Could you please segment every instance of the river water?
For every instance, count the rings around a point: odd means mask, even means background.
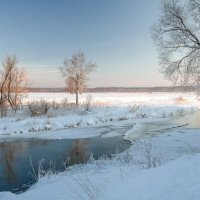
[[[0,191],[10,191],[15,193],[22,192],[29,188],[32,184],[36,182],[36,177],[34,177],[38,175],[38,166],[42,161],[42,168],[45,170],[51,169],[57,172],[61,172],[69,166],[73,165],[87,162],[89,158],[93,157],[94,159],[98,159],[103,156],[109,157],[113,154],[118,152],[122,152],[130,147],[130,142],[123,140],[123,136],[116,136],[118,137],[102,138],[78,139],[56,140],[47,140],[29,139],[9,140],[0,142]]]
[[[66,167],[82,163],[86,163],[91,156],[96,160],[103,156],[110,157],[116,153],[124,151],[130,147],[131,143],[123,139],[123,133],[124,133],[133,126],[129,124],[126,126],[121,128],[112,129],[119,132],[120,136],[106,138],[102,137],[97,137],[85,139],[74,139],[52,140],[30,139],[18,139],[12,140],[12,139],[0,141],[0,191],[10,191],[16,193],[22,192],[29,188],[36,181],[38,173],[38,166],[42,161],[42,169],[47,170],[50,168],[56,172],[60,172],[66,169]],[[193,112],[175,117],[168,121],[163,123],[162,122],[144,123],[143,124],[140,129],[136,130],[132,136],[132,139],[138,139],[145,136],[162,133],[162,130],[167,130],[174,127],[184,125],[184,128],[200,128],[200,112]]]

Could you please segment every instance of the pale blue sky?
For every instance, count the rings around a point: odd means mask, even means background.
[[[57,68],[62,65],[65,56],[70,57],[72,53],[80,50],[84,51],[89,59],[97,63],[98,67],[96,71],[91,75],[90,87],[107,86],[151,86],[168,85],[169,83],[165,81],[159,71],[156,49],[151,41],[150,28],[157,19],[159,12],[160,0],[59,0],[0,0],[0,59],[2,60],[6,55],[13,54],[17,55],[19,62],[19,66],[23,67],[28,71],[30,79],[34,82],[32,86],[55,87],[64,86],[64,81]]]

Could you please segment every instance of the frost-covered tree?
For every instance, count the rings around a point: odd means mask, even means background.
[[[27,91],[28,83],[27,75],[26,74],[25,70],[17,68],[17,60],[16,56],[7,56],[3,62],[2,66],[0,69],[0,106],[1,110],[5,110],[5,106],[9,105],[12,109],[16,110],[21,102],[22,97],[24,96]]]
[[[152,36],[155,43],[158,48],[159,54],[159,58],[161,66],[161,71],[167,79],[173,81],[177,84],[188,85],[196,85],[199,89],[200,83],[200,0],[162,0],[161,7],[161,13],[158,22],[153,26],[152,31]]]
[[[92,61],[87,61],[85,56],[83,52],[77,52],[72,55],[71,59],[65,59],[64,62],[64,66],[60,68],[61,72],[65,78],[65,82],[68,89],[71,94],[75,94],[76,96],[76,104],[78,107],[79,102],[78,95],[84,91],[87,87],[87,83],[89,79],[89,74],[95,69],[97,65],[96,64],[91,62]]]

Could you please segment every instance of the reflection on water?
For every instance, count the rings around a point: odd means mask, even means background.
[[[55,162],[55,167],[57,171],[63,171],[67,166],[86,162],[92,152],[94,158],[97,159],[103,155],[110,156],[118,150],[118,152],[124,151],[126,149],[131,145],[128,141],[124,141],[122,137],[118,137],[101,139],[93,138],[87,139],[65,140],[43,140],[29,139],[8,141],[0,142],[0,191],[8,191],[17,192],[26,190],[28,187],[36,181],[33,176],[29,176],[32,171],[31,166],[37,174],[38,167],[38,161],[44,159],[43,168],[48,169],[51,161]],[[30,164],[30,158],[31,158],[33,167]],[[68,165],[66,166],[60,164],[65,163]]]
[[[87,144],[87,140],[84,140],[78,139],[74,141],[74,144],[70,152],[69,159],[69,165],[72,165],[81,163],[85,163],[88,159],[90,154]]]
[[[39,145],[43,144],[47,144],[47,141],[32,140],[28,142],[12,141],[8,141],[0,142],[0,181],[0,191],[2,191],[3,186],[4,188],[5,183],[11,186],[14,185],[16,185],[18,182],[18,175],[19,177],[18,169],[20,169],[20,167],[18,163],[19,157],[26,153],[27,150],[30,145],[35,145],[39,144]]]
[[[4,142],[6,143],[0,143],[0,150],[1,154],[0,158],[1,166],[3,166],[4,164],[3,170],[3,174],[5,174],[5,178],[8,183],[11,183],[15,181],[16,179],[16,174],[14,168],[15,162],[15,158],[17,154],[19,154],[25,150],[27,145],[25,144],[21,144],[17,145],[14,143]]]

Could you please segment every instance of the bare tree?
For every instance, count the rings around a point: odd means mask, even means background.
[[[21,102],[22,97],[24,96],[27,91],[28,83],[28,81],[25,70],[17,68],[17,60],[16,56],[8,56],[3,62],[2,67],[0,70],[0,105],[1,107],[7,105],[12,106],[10,107],[16,111],[18,107]]]
[[[95,69],[97,65],[96,64],[91,62],[92,61],[87,61],[85,56],[83,52],[78,52],[73,54],[71,59],[65,59],[64,64],[64,66],[60,68],[61,72],[64,76],[65,78],[65,82],[70,93],[76,95],[76,104],[78,107],[79,102],[78,95],[84,91],[87,87],[88,75]]]
[[[155,43],[158,48],[159,52],[159,58],[161,66],[161,72],[164,74],[165,78],[170,80],[177,84],[187,85],[191,85],[200,86],[200,0],[162,0],[161,7],[161,14],[157,24],[154,25],[152,29],[152,36]]]

